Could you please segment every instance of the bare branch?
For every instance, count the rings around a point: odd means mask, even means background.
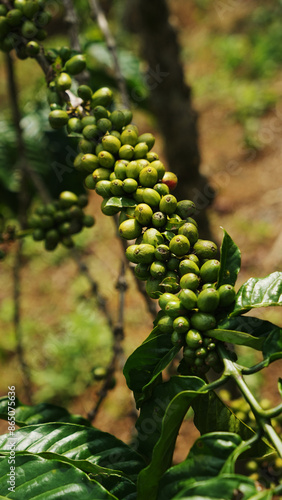
[[[130,107],[130,103],[127,91],[125,80],[121,71],[117,52],[117,48],[115,40],[111,32],[105,15],[98,1],[99,0],[88,0],[89,2],[92,17],[96,18],[98,24],[103,34],[109,51],[112,57],[114,68],[115,75],[121,96],[122,102],[124,106],[128,108]]]

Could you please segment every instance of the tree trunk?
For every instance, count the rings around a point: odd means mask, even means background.
[[[214,197],[214,192],[206,178],[200,174],[199,168],[200,164],[200,156],[198,144],[197,115],[191,104],[191,89],[185,82],[183,67],[180,58],[180,48],[178,43],[176,31],[169,22],[169,12],[166,0],[156,0],[150,1],[142,0],[130,1],[133,13],[134,5],[137,16],[136,28],[141,37],[144,57],[148,63],[149,68],[146,77],[150,95],[151,109],[156,116],[165,142],[165,151],[169,165],[169,169],[176,173],[179,179],[179,184],[175,192],[176,196],[180,199],[190,199],[194,201],[197,207],[197,218],[204,238],[210,237],[209,226],[205,210]]]

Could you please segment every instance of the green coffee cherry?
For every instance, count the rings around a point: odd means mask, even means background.
[[[199,237],[198,230],[196,226],[194,224],[187,222],[180,227],[178,231],[178,234],[181,234],[187,237],[188,238],[191,245],[194,245],[197,241]]]
[[[162,333],[169,334],[173,332],[173,318],[167,315],[165,315],[161,317],[157,325],[159,329]]]
[[[131,194],[135,192],[136,192],[137,188],[138,188],[138,184],[136,180],[135,179],[127,178],[128,179],[124,179],[123,184],[123,188],[126,193]]]
[[[168,246],[163,244],[159,244],[155,250],[155,258],[160,261],[167,261],[170,257],[170,251]]]
[[[166,267],[164,263],[160,261],[155,261],[151,264],[150,269],[150,275],[156,278],[160,278],[165,276],[167,271]]]
[[[79,118],[73,117],[69,119],[67,125],[67,129],[69,133],[78,133],[80,132],[82,128],[81,121]]]
[[[144,188],[137,188],[137,190],[133,193],[133,197],[135,201],[139,204],[139,203],[143,203],[144,202],[143,195]]]
[[[180,260],[176,257],[172,256],[172,258],[171,256],[167,262],[167,266],[168,270],[176,272],[178,272],[180,263]]]
[[[194,364],[195,358],[195,351],[194,349],[187,346],[185,346],[183,350],[183,357],[187,364],[188,363],[190,365]]]
[[[91,98],[93,93],[92,94],[92,90],[89,86],[85,85],[80,85],[77,90],[77,93],[80,98],[84,100],[82,101],[90,101]]]
[[[139,179],[139,173],[141,172],[142,168],[142,166],[136,161],[131,161],[127,166],[127,177],[130,178],[137,180]]]
[[[124,125],[127,126],[132,120],[133,116],[132,112],[128,109],[123,109],[122,111],[124,115],[125,123]]]
[[[60,201],[60,204],[64,207],[69,207],[77,203],[78,199],[77,195],[75,193],[68,191],[65,191],[61,192],[59,197]]]
[[[162,278],[155,278],[151,276],[147,280],[145,288],[147,293],[151,298],[156,299],[162,294],[161,286]]]
[[[39,5],[37,1],[30,0],[26,0],[26,2],[22,5],[22,9],[23,13],[27,18],[32,19],[39,9]]]
[[[121,180],[125,180],[127,176],[126,168],[127,166],[125,162],[120,160],[115,162],[114,171],[116,178]]]
[[[40,228],[36,228],[33,232],[33,240],[36,241],[40,241],[44,240],[45,236],[45,232],[44,230]]]
[[[155,143],[155,137],[150,133],[144,133],[138,137],[138,143],[146,143],[148,150],[152,149]]]
[[[220,267],[220,262],[217,260],[213,259],[209,259],[201,266],[200,273],[201,278],[204,283],[212,283],[217,281]]]
[[[72,57],[68,60],[66,61],[64,69],[66,73],[70,74],[71,75],[76,75],[83,71],[85,69],[86,65],[86,60],[84,55],[79,54]]]
[[[185,258],[183,261],[182,259],[179,265],[179,272],[181,276],[182,276],[188,273],[193,273],[199,276],[200,272],[199,268],[196,263],[192,260]]]
[[[163,236],[162,235],[157,229],[153,228],[150,228],[146,230],[143,235],[143,242],[147,244],[154,245],[152,246],[156,247],[160,245],[163,244],[164,240]]]
[[[165,308],[167,304],[170,300],[174,300],[176,298],[174,294],[165,292],[160,297],[158,302],[161,309],[165,310]]]
[[[139,142],[141,143],[137,143],[134,148],[134,158],[137,159],[141,159],[145,157],[148,151],[148,147],[146,143],[144,142]]]
[[[81,123],[83,127],[82,133],[85,138],[86,139],[90,141],[94,139],[97,139],[99,135],[99,131],[97,126],[94,124],[89,124],[84,126],[84,118],[83,120],[82,118]]]
[[[114,155],[115,154],[118,152],[121,146],[121,143],[119,139],[112,135],[108,134],[109,135],[105,135],[102,139],[102,144],[104,149]]]
[[[185,335],[182,333],[176,332],[178,331],[173,331],[171,335],[171,341],[174,346],[178,346],[181,347],[185,342]]]
[[[38,31],[38,30],[34,23],[28,20],[27,20],[22,24],[21,29],[21,33],[25,38],[30,39],[35,37]]]
[[[115,164],[115,160],[114,156],[110,152],[103,150],[102,151],[98,153],[98,157],[99,163],[103,168],[111,169],[114,165]]]
[[[198,276],[194,273],[187,273],[182,276],[180,280],[180,287],[183,289],[189,289],[194,291],[198,289],[200,282],[200,280]]]
[[[178,333],[184,333],[188,332],[190,326],[188,318],[184,316],[179,316],[173,320],[173,326],[174,330]]]
[[[236,292],[233,286],[231,285],[226,284],[219,287],[218,291],[219,295],[219,302],[220,306],[224,307],[228,307],[229,306],[235,301],[236,293]]]
[[[111,131],[112,127],[112,125],[109,119],[105,118],[102,118],[97,121],[97,127],[100,132],[104,134]]]
[[[93,216],[89,215],[84,215],[82,219],[82,222],[85,227],[91,227],[95,224],[95,220]]]
[[[111,90],[107,87],[103,87],[99,89],[92,95],[91,102],[91,107],[94,108],[99,105],[99,106],[103,106],[106,107],[111,103],[113,98],[113,94]]]
[[[119,179],[115,179],[111,181],[111,192],[113,196],[123,196],[124,192],[123,189],[123,182]]]
[[[198,296],[197,305],[200,311],[208,313],[212,312],[216,310],[219,304],[219,299],[220,297],[218,291],[212,288],[207,288],[209,289],[202,290]]]
[[[150,162],[150,165],[154,168],[155,168],[158,174],[158,180],[161,180],[163,177],[165,173],[165,169],[164,165],[161,161],[157,160],[153,160],[155,161]]]
[[[167,218],[166,215],[161,212],[155,212],[152,217],[152,224],[156,229],[161,228],[165,226],[167,222]]]
[[[40,47],[38,43],[34,41],[31,41],[27,43],[26,48],[26,52],[29,57],[35,57],[39,54],[40,50]]]
[[[134,147],[128,144],[124,144],[124,145],[120,147],[119,152],[119,156],[121,159],[125,159],[131,161],[134,156]],[[138,177],[137,175],[136,179]]]
[[[176,255],[180,257],[183,256],[189,252],[190,248],[190,243],[186,236],[179,234],[181,235],[174,236],[171,240],[169,246],[171,252]]]
[[[81,152],[85,154],[86,153],[92,153],[94,148],[94,146],[92,142],[86,139],[81,139],[79,142],[79,148]]]
[[[158,192],[154,189],[150,188],[145,188],[143,194],[145,204],[146,203],[152,207],[158,207],[161,199],[161,197]]]
[[[174,213],[177,205],[177,200],[173,195],[169,194],[168,195],[164,195],[160,202],[159,206],[159,210],[164,213],[168,215],[170,215]]]
[[[70,89],[70,88],[72,84],[72,80],[69,74],[64,72],[62,72],[58,77],[56,82],[56,86],[59,91],[64,91]]]
[[[138,263],[134,269],[135,276],[139,279],[145,281],[148,279],[151,274],[147,264],[142,263]]]
[[[216,320],[215,318],[212,314],[203,312],[196,312],[192,315],[191,320],[191,325],[198,330],[203,331],[214,329],[216,326]]]
[[[113,127],[116,130],[121,131],[123,126],[125,125],[125,118],[124,113],[120,110],[115,110],[111,113],[110,117]]]
[[[135,212],[135,216],[137,221],[143,226],[148,226],[150,223],[152,218],[153,212],[150,206],[144,203],[143,203],[136,205]],[[150,243],[147,240],[146,243]]]
[[[185,340],[188,347],[188,348],[193,349],[197,349],[202,346],[203,340],[201,333],[197,329],[193,328],[187,332],[187,334]]]
[[[150,165],[145,167],[140,171],[139,178],[139,183],[144,187],[153,187],[156,183],[158,179],[158,174],[156,169]]]
[[[107,118],[108,120],[108,112],[106,108],[103,106],[99,105],[94,108],[93,113],[96,121],[97,121],[103,118]]]
[[[145,244],[141,243],[142,244],[137,245],[137,247],[134,251],[134,255],[135,257],[136,263],[142,263],[151,264],[154,260],[154,250],[155,250],[153,246],[149,244]]]
[[[207,240],[198,239],[194,246],[194,251],[199,258],[203,260],[204,259],[213,259],[217,252],[217,248],[216,244],[211,241]]]
[[[102,181],[98,181],[95,187],[95,189],[98,195],[102,196],[104,198],[108,198],[112,195],[111,188],[111,181],[107,180],[100,180]]]
[[[60,110],[53,110],[55,111],[51,111],[49,115],[49,122],[51,127],[55,129],[57,129],[61,128],[68,123],[69,117],[66,111]]]
[[[184,313],[184,309],[182,304],[180,300],[175,295],[175,298],[168,301],[165,307],[165,311],[167,315],[173,318],[176,318]]]
[[[153,188],[155,190],[161,195],[159,196],[164,196],[168,194],[169,194],[169,189],[167,185],[161,183],[157,183]]]
[[[126,144],[130,145],[134,147],[137,143],[138,137],[135,131],[131,129],[125,129],[121,134],[121,142],[124,146]]]
[[[194,203],[190,200],[182,200],[177,203],[176,212],[181,218],[182,219],[186,219],[191,216],[193,216],[196,210],[196,207]]]

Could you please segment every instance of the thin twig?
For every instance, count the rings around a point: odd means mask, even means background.
[[[109,364],[107,368],[107,374],[102,386],[98,393],[98,399],[93,408],[87,415],[88,419],[93,423],[98,413],[100,407],[102,403],[107,396],[108,392],[112,387],[112,382],[114,374],[118,366],[118,363],[123,354],[122,342],[124,338],[124,314],[125,294],[128,287],[125,277],[125,266],[123,261],[121,264],[121,268],[116,287],[119,291],[119,307],[118,320],[115,326],[113,333],[114,341],[112,350],[113,350],[112,357]]]
[[[14,70],[13,61],[9,53],[6,56],[6,64],[8,75],[8,90],[13,117],[14,125],[16,129],[17,141],[17,147],[20,160],[19,166],[20,182],[18,197],[18,217],[22,229],[25,229],[27,225],[27,219],[26,212],[29,201],[27,186],[27,177],[25,167],[26,162],[25,149],[20,121],[21,117],[19,108],[17,87]],[[22,261],[21,256],[22,252],[23,242],[19,241],[13,269],[14,287],[14,323],[17,353],[22,372],[23,380],[27,401],[30,405],[32,400],[31,391],[31,382],[29,368],[26,362],[23,344],[21,322],[21,310],[20,306],[21,296],[21,269]]]
[[[20,365],[21,369],[23,382],[27,403],[31,405],[32,401],[31,380],[29,368],[26,362],[23,344],[23,337],[21,325],[21,280],[22,252],[23,242],[21,239],[18,243],[13,270],[13,280],[14,302],[14,324],[16,343],[16,350]]]
[[[98,24],[103,34],[109,51],[112,57],[114,67],[115,77],[117,81],[118,87],[120,92],[123,105],[128,108],[130,107],[130,103],[126,86],[126,83],[121,70],[118,57],[116,43],[114,38],[109,27],[109,25],[105,15],[98,1],[99,0],[88,0],[89,2],[92,17],[96,18]]]
[[[75,9],[74,8],[72,0],[63,0],[63,4],[65,9],[65,14],[64,19],[68,26],[68,34],[70,41],[71,48],[79,52],[81,51],[81,48],[79,40],[79,32],[78,28],[79,24],[79,20]]]

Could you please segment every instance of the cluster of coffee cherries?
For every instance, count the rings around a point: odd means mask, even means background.
[[[18,58],[25,59],[28,57],[36,57],[40,51],[40,47],[39,42],[45,39],[47,34],[44,28],[49,22],[51,18],[50,13],[45,8],[46,0],[13,0],[0,5],[0,50],[7,52],[15,49]]]
[[[88,204],[88,197],[83,194],[78,196],[74,193],[69,191],[65,191],[60,194],[59,200],[53,202],[45,205],[40,205],[28,221],[29,227],[33,230],[32,234],[35,241],[44,241],[45,249],[49,251],[55,250],[59,243],[68,248],[72,248],[74,245],[72,235],[79,233],[85,227],[92,227],[94,224],[94,218],[90,215],[86,215],[82,209]]]

